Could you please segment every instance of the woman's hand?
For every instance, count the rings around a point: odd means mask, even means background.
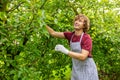
[[[68,54],[69,50],[64,47],[63,45],[59,44],[58,43],[55,47],[55,51],[59,51],[65,54]]]

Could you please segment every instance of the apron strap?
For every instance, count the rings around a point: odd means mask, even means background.
[[[80,46],[81,44],[82,38],[84,34],[84,32],[83,32],[80,38]]]
[[[71,41],[72,41],[74,34],[72,34],[72,36],[70,40]]]
[[[80,41],[80,45],[81,43],[84,32],[81,34]],[[71,42],[74,36],[74,34],[73,34],[70,40],[70,42]]]

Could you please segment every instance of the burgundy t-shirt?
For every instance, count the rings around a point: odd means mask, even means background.
[[[82,50],[83,49],[89,51],[89,53],[88,57],[92,57],[92,52],[91,54],[92,50],[92,40],[89,34],[85,33],[84,34],[82,38],[81,45]],[[74,33],[75,32],[64,32],[64,34],[65,38],[69,41],[69,45],[70,43],[71,38]],[[80,36],[78,36],[74,35],[72,39],[72,42],[76,42],[80,41]]]

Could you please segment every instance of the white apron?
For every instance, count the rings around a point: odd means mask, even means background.
[[[83,61],[72,58],[72,71],[71,80],[99,80],[98,77],[97,69],[95,64],[93,58],[89,58],[89,56],[87,59]],[[84,33],[82,33],[81,37],[79,42],[72,42],[72,37],[73,39],[74,33],[72,36],[70,41],[70,45],[71,49],[73,52],[77,52],[80,53],[81,51],[81,41]]]

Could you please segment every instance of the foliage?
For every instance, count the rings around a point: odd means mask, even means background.
[[[120,12],[119,14],[120,1],[118,0],[0,0],[0,78],[3,80],[43,80],[49,79],[50,80],[69,80],[70,78],[71,66],[71,59],[67,56],[63,54],[54,51],[54,46],[59,43],[65,45],[69,50],[69,46],[67,41],[65,40],[58,39],[51,37],[48,33],[45,28],[46,23],[47,24],[57,31],[73,31],[73,19],[76,14],[82,13],[86,15],[90,18],[91,23],[91,27],[88,33],[90,34],[93,40],[93,50],[92,54],[95,61],[96,62],[99,73],[100,80],[119,80],[120,78],[120,62],[119,64],[120,58],[120,43],[118,35],[120,35]]]

